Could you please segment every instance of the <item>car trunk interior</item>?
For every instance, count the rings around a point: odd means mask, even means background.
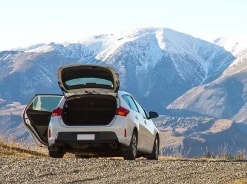
[[[87,94],[89,95],[75,96],[71,97],[67,99],[64,105],[62,114],[62,118],[65,124],[71,126],[87,126],[106,125],[110,123],[114,117],[116,112],[117,104],[116,98],[114,96],[108,95],[95,95]]]

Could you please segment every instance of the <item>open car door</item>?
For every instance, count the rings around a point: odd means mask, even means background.
[[[27,127],[30,133],[38,144],[42,146],[43,145],[48,146],[48,139],[47,134],[48,126],[50,121],[52,110],[56,108],[63,96],[61,95],[60,95],[38,94],[36,95],[35,95],[31,101],[26,107],[23,114],[24,125]]]

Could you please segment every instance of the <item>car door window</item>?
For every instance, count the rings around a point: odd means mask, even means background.
[[[128,95],[124,95],[122,96],[125,101],[129,106],[131,109],[137,112],[138,112],[138,109],[133,99]]]
[[[143,115],[143,117],[147,119],[147,116],[145,111],[141,105],[135,100],[133,99],[138,109],[139,113]]]
[[[44,96],[38,95],[33,101],[32,105],[30,106],[28,110],[44,111],[48,111],[51,112],[57,105],[61,99],[61,96],[51,96],[53,97],[42,95]]]

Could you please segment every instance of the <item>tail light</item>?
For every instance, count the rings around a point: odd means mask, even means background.
[[[51,131],[52,130],[48,129],[48,138],[52,137],[51,136]]]
[[[54,116],[61,116],[62,114],[62,109],[58,107],[59,108],[57,108],[53,110],[51,115]]]
[[[130,111],[129,110],[122,107],[118,107],[120,108],[117,108],[116,113],[116,115],[123,116],[127,116]]]

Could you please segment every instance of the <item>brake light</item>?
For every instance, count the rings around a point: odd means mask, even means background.
[[[52,130],[48,129],[48,138],[52,137],[51,136],[51,131]]]
[[[129,110],[122,107],[118,107],[120,108],[117,108],[116,113],[116,115],[123,116],[127,116],[130,111]]]
[[[59,108],[54,109],[52,112],[52,116],[61,116],[62,114],[62,109],[58,107]]]

